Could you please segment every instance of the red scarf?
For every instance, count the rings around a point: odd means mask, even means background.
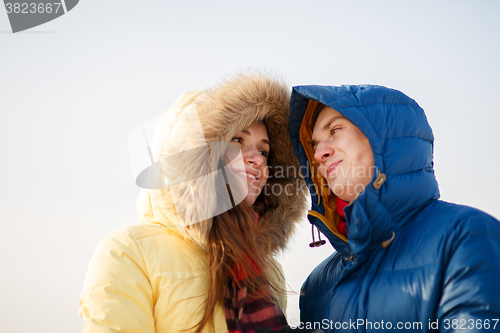
[[[253,333],[260,327],[268,328],[278,330],[287,324],[286,318],[279,306],[262,297],[262,292],[259,291],[253,292],[247,289],[244,281],[248,276],[248,272],[235,266],[233,271],[239,283],[242,281],[239,288],[234,280],[233,275],[228,273],[228,280],[226,284],[224,299],[224,304],[227,324],[229,333]],[[261,272],[258,268],[256,262],[249,258],[251,268],[260,276]],[[255,212],[257,224],[258,216]]]
[[[337,212],[340,216],[340,220],[337,225],[337,228],[339,232],[347,238],[348,236],[348,228],[346,222],[344,210],[344,208],[350,204],[336,197],[336,200]]]

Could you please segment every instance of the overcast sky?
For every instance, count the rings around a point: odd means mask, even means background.
[[[298,1],[285,0],[221,1],[167,1],[83,0],[73,10],[53,21],[21,33],[12,34],[6,12],[0,7],[0,216],[2,225],[0,289],[0,332],[39,332],[64,333],[81,331],[83,325],[78,313],[78,300],[89,261],[99,240],[109,232],[137,222],[135,202],[139,190],[135,184],[128,152],[128,135],[140,124],[157,116],[184,92],[210,87],[222,77],[248,67],[263,68],[283,76],[290,86],[305,84],[380,84],[400,90],[416,100],[425,110],[435,135],[435,168],[443,200],[474,206],[499,218],[500,152],[498,139],[500,75],[500,2],[495,0],[390,1],[386,0]],[[310,250],[310,225],[304,220],[286,253],[281,258],[289,284],[296,292],[312,268],[333,252],[330,245]],[[290,324],[298,321],[297,296],[290,296],[288,311]]]

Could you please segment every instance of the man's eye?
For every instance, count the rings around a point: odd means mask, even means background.
[[[243,140],[242,139],[238,137],[235,137],[231,139],[231,141],[241,143]]]
[[[339,127],[334,127],[333,129],[332,127],[331,133],[332,135],[339,131],[341,128]]]

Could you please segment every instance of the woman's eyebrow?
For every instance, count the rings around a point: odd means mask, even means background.
[[[241,132],[246,135],[249,136],[251,136],[251,132],[250,132],[247,130],[242,130]],[[265,144],[270,145],[269,141],[266,139],[262,139],[261,142]]]

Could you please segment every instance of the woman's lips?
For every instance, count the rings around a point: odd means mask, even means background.
[[[249,171],[246,171],[246,178],[252,182],[259,182],[259,178],[257,174],[257,173]]]
[[[339,160],[339,161],[333,163],[328,167],[326,172],[327,176],[327,177],[331,177],[329,176],[334,172],[337,167],[342,161],[343,160]]]
[[[239,174],[245,178],[250,181],[256,181],[256,182],[260,181],[259,173],[255,172],[256,171],[240,170],[232,170],[235,172],[238,174]]]

